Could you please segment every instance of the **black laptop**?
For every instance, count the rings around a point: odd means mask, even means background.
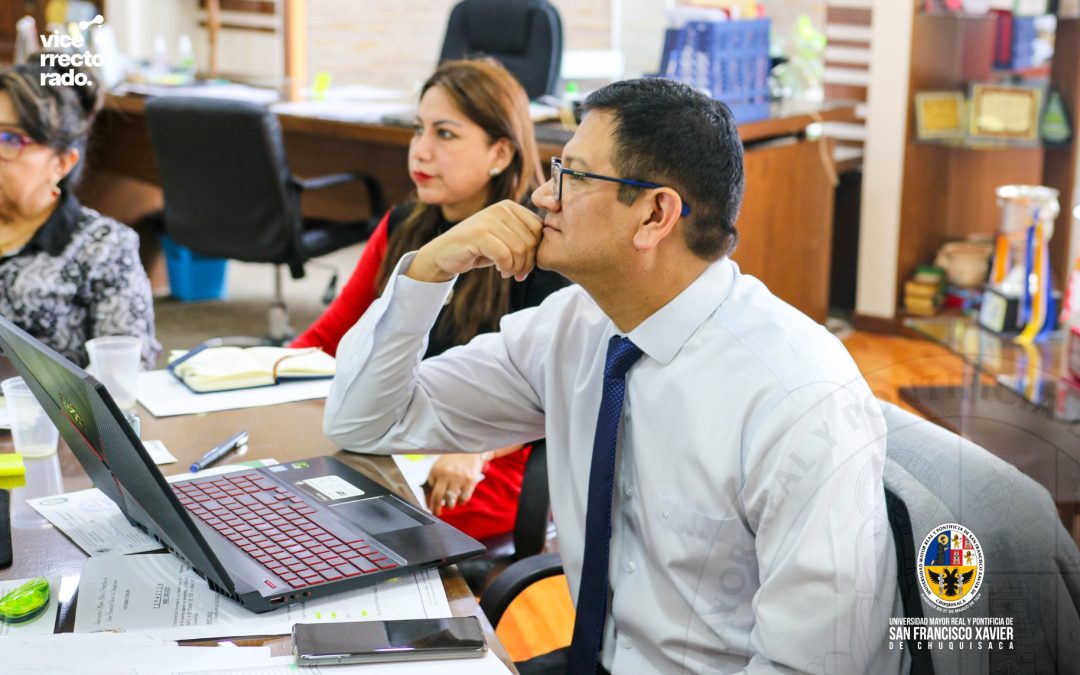
[[[113,500],[129,519],[191,565],[216,590],[256,612],[375,583],[417,570],[449,564],[485,551],[480,543],[401,499],[381,485],[331,457],[315,457],[301,461],[168,484],[101,383],[0,316],[0,351],[23,377],[97,487]]]

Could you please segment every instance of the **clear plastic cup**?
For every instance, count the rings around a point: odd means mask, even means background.
[[[142,351],[142,339],[134,336],[108,336],[91,339],[85,343],[90,359],[90,365],[87,370],[104,385],[120,409],[127,411],[136,408],[136,391]]]
[[[25,501],[32,499],[60,494],[64,489],[60,462],[57,454],[45,457],[30,457],[24,462],[26,471],[25,478],[25,486],[13,489],[11,495],[11,524],[17,528],[42,528],[49,527],[50,523]]]
[[[56,453],[58,444],[58,431],[21,376],[4,380],[0,385],[6,401],[15,451],[26,457],[43,457]]]

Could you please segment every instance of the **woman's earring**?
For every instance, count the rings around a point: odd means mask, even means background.
[[[51,194],[53,198],[58,198],[61,194],[61,190],[58,184],[54,184],[51,190]]]
[[[492,167],[489,171],[490,176],[495,177],[493,176],[498,176],[502,171],[502,169],[497,167]]]

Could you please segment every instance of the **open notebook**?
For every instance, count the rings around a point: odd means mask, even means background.
[[[335,358],[317,348],[305,348],[299,349],[265,346],[248,347],[222,346],[213,347],[201,346],[187,352],[175,351],[171,354],[168,369],[174,376],[194,392],[203,393],[274,385],[282,381],[302,379],[332,378],[335,371]]]

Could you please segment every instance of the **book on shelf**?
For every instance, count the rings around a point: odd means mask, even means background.
[[[317,348],[290,348],[266,346],[245,347],[201,345],[190,351],[175,351],[171,354],[168,369],[179,381],[196,393],[205,393],[276,385],[283,381],[332,378],[335,371],[335,358]]]
[[[912,280],[905,282],[904,289],[905,297],[928,298],[936,298],[942,294],[942,284],[935,282],[931,282]]]
[[[920,315],[931,316],[937,314],[938,306],[934,297],[921,297],[905,296],[904,305],[907,312]]]

